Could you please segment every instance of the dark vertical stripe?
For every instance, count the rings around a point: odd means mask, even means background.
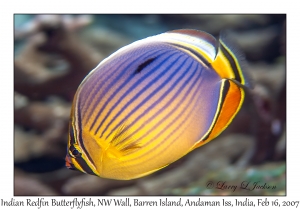
[[[188,102],[186,107],[191,105],[191,101],[196,100],[194,107],[196,105],[198,100],[199,100],[200,95],[195,99],[195,98],[198,93],[197,91],[200,87],[201,83],[199,79],[201,78],[202,70],[201,70],[200,74],[195,81],[190,87],[189,91],[188,92],[193,88],[196,82],[199,82],[194,92],[190,102],[189,103]],[[140,159],[160,147],[163,142],[164,144],[166,137],[163,141],[162,139],[159,144],[158,144],[146,153],[133,159],[130,160],[132,161],[138,159]],[[182,123],[175,128],[171,133],[175,133],[173,132],[182,126],[182,125],[186,123],[187,119],[191,116],[191,114],[193,111],[193,109],[192,109],[187,116],[182,122]],[[154,139],[159,137],[166,129],[164,129],[164,130],[155,136]],[[143,162],[146,162],[151,160],[152,158],[152,156],[150,156],[147,160],[143,160]],[[183,130],[175,139],[178,139],[182,134]],[[165,146],[167,149],[172,142],[169,143],[169,144]],[[136,164],[129,167],[132,167],[140,164],[142,163],[138,163]],[[144,144],[145,147],[152,142],[148,142],[145,146]],[[163,121],[161,121],[156,125],[158,125]],[[170,137],[171,134],[167,136]],[[179,117],[180,115],[176,116]],[[142,136],[141,138],[143,138]]]
[[[162,96],[153,103],[152,104],[152,105],[145,110],[145,113],[149,112],[152,108],[169,94],[183,78],[190,70],[191,67],[193,63],[192,61],[190,64],[182,74],[182,75],[179,76],[177,80],[173,82],[171,86],[166,90]],[[152,120],[155,116],[159,114],[166,108],[170,105],[186,85],[194,76],[197,70],[195,70],[185,81],[182,85],[170,100],[157,112],[148,120],[148,122]],[[171,80],[178,72],[186,62],[188,59],[188,58],[184,60],[184,61],[174,72],[170,77],[165,80],[167,81],[171,81]],[[144,116],[144,115],[142,112],[132,123],[128,125],[128,127],[132,126],[134,124]],[[144,125],[142,125],[132,133],[132,135],[138,132]],[[153,130],[155,129],[153,127],[147,134]],[[174,110],[175,109],[173,109],[172,114]],[[183,100],[182,98],[181,103]],[[163,118],[166,119],[166,118],[167,117]],[[158,122],[157,126],[159,124]],[[124,141],[126,140],[125,138]]]
[[[93,122],[89,129],[91,131],[95,125],[96,122],[99,117],[107,106],[109,102],[113,99],[118,92],[124,88],[124,86],[128,85],[128,84],[133,77],[131,76],[129,76],[110,96],[105,102],[99,111],[96,116],[93,120]],[[135,62],[131,63],[127,68],[123,69],[122,74],[119,75],[111,84],[111,85],[115,85],[116,82],[123,77],[123,74],[128,74],[129,69],[135,65],[140,60],[133,60],[137,62]],[[92,111],[95,111],[95,108],[98,104],[102,97],[97,97],[97,100],[94,106]],[[104,93],[101,95],[107,94],[107,93],[111,87],[112,86],[108,86],[102,93]],[[153,54],[151,54],[147,57],[150,57],[154,55],[154,52]],[[97,132],[96,130],[95,135]],[[163,53],[162,51],[161,53]],[[102,122],[103,124],[103,121]]]
[[[186,79],[186,80],[179,89],[169,102],[168,105],[173,102],[176,97],[180,94],[182,90],[186,85],[188,83],[190,83],[190,85],[187,92],[189,94],[191,94],[192,89],[194,88],[196,89],[195,90],[192,97],[191,96],[191,101],[194,100],[194,99],[198,92],[197,91],[199,88],[201,83],[200,81],[201,75],[203,70],[200,71],[198,77],[195,76],[195,73],[198,73],[198,64],[194,71],[189,78]],[[161,123],[168,119],[174,112],[175,111],[177,106],[173,106],[175,107],[162,119],[153,127],[139,139],[137,139],[137,141],[145,137],[146,136],[158,127],[159,127]],[[173,121],[164,128],[159,134],[154,137],[154,139],[157,138],[171,126],[172,126],[175,121],[181,116],[179,114],[175,119],[174,121]],[[178,104],[179,104],[183,103],[186,99],[187,95],[184,95],[186,96],[182,98]],[[165,105],[159,112],[160,112],[167,108],[169,106]],[[192,103],[190,102],[189,104],[188,102],[185,108],[185,109]],[[191,79],[193,78],[196,77],[195,78],[191,84]],[[197,82],[199,83],[197,87],[195,88],[195,86]],[[177,83],[177,80],[174,84],[174,87]],[[150,142],[145,145],[147,145],[151,142],[150,140]],[[173,86],[172,90],[174,88]]]
[[[186,123],[191,116],[191,115],[194,110],[192,108],[191,110],[187,115],[176,128],[173,129],[169,134],[169,135],[162,140],[154,147],[146,153],[141,156],[140,156],[136,158],[141,158],[144,156],[145,156],[160,147],[161,147],[162,144],[173,135],[175,131],[176,131]],[[187,106],[191,106],[193,100],[195,101],[194,104],[195,107],[196,105],[198,100],[200,96],[200,94],[195,100],[195,98],[198,93],[197,91],[200,86],[201,82],[198,81],[200,80],[195,80],[199,82],[198,85],[193,94],[193,96],[189,102],[186,107],[187,109]],[[173,123],[172,121],[169,125],[153,138],[153,139],[157,139],[166,130],[173,125]],[[183,131],[179,134],[174,138],[172,139],[174,140],[178,139],[182,134],[182,132],[184,132],[184,128]],[[177,115],[176,119],[173,121],[177,121],[178,118],[182,116],[181,115]],[[171,142],[167,145],[165,145],[165,148],[168,148],[171,143],[172,145],[172,142]],[[147,146],[147,145],[152,142],[148,142],[145,146]],[[144,162],[146,162],[152,158],[150,157],[149,159]],[[202,75],[199,75],[199,79],[200,77]],[[193,87],[194,85],[190,86]],[[184,126],[187,127],[188,125]]]
[[[162,71],[161,72],[161,73],[154,78],[143,88],[128,101],[115,116],[112,117],[112,118],[100,136],[104,136],[103,135],[111,124],[119,115],[121,113],[131,104],[140,96],[145,93],[145,91],[151,87],[157,81],[161,79],[165,74],[169,72],[168,70],[179,60],[175,59],[175,61],[170,64],[170,65],[166,67],[166,70]],[[159,91],[160,91],[163,86],[165,86],[165,84],[163,83],[158,87],[149,95],[138,105],[125,117],[124,117],[122,121],[124,122],[127,118],[129,116],[136,110],[140,108],[146,102]],[[129,89],[118,101],[110,111],[113,111],[114,109],[124,97],[125,97],[133,90]],[[155,70],[160,68],[161,66],[168,59],[165,59],[162,63],[151,70],[149,70],[149,73],[154,71]],[[110,133],[106,138],[110,136],[110,135],[116,128],[122,124],[123,123],[119,123]],[[139,82],[139,80],[136,84],[138,85],[145,80]],[[109,116],[111,112],[109,112],[106,117],[108,117]],[[177,73],[175,72],[172,74],[174,75]],[[167,81],[168,83],[168,80],[164,80]],[[105,121],[106,119],[102,120]],[[168,57],[169,58],[172,56]],[[135,86],[134,84],[133,87]]]
[[[83,158],[79,157],[76,157],[75,161],[80,165],[85,172],[92,175],[96,175],[97,176],[91,169],[88,165]]]
[[[222,51],[229,62],[231,67],[233,71],[235,76],[235,80],[237,80],[240,84],[241,82],[241,76],[238,70],[236,63],[233,58],[232,56],[223,45],[221,41],[220,43],[220,47],[221,51]]]
[[[93,91],[90,91],[89,95],[92,94],[91,98],[87,98],[88,99],[84,101],[84,107],[89,107],[94,99],[97,98],[96,102],[95,103],[92,107],[88,108],[87,119],[88,120],[90,120],[92,115],[100,100],[103,100],[103,96],[108,92],[111,87],[115,85],[116,82],[125,76],[128,72],[128,70],[137,63],[140,61],[137,59],[130,63],[125,67],[124,68],[124,63],[128,62],[128,59],[124,59],[126,60],[120,64],[116,69],[115,67],[116,71],[112,73],[114,74],[118,74],[118,75],[113,81],[109,78],[111,74],[108,74],[106,80],[105,78],[104,83],[98,82],[94,85],[93,84],[93,83],[86,84],[88,87],[82,87],[84,89],[90,89],[88,88],[92,85],[94,86],[93,90],[96,90],[92,93],[91,92]],[[157,49],[149,51],[140,56],[145,56],[144,60],[154,56],[158,51]],[[98,73],[99,72],[95,72],[94,74],[89,76],[96,78],[99,78]],[[110,101],[111,97],[106,101],[106,104]],[[79,97],[84,97],[86,98],[86,96],[82,96],[82,94],[81,93]],[[100,114],[102,112],[104,107],[100,110]],[[119,89],[114,92],[118,92],[120,88]],[[102,91],[99,91],[99,89],[103,89]],[[100,95],[96,95],[100,92]],[[84,108],[84,113],[86,112]],[[96,118],[100,117],[98,116],[98,114]],[[90,127],[91,131],[92,127]],[[109,70],[106,71],[109,72]]]
[[[96,175],[91,169],[86,162],[81,156],[75,156],[77,157],[73,158],[80,166],[86,174],[87,173],[92,174],[92,175]],[[69,154],[72,155],[71,153],[75,150],[76,150],[76,149],[72,143],[69,149]],[[71,168],[68,168],[72,170],[77,170],[77,168],[73,165],[75,164],[70,163]]]
[[[87,157],[90,162],[91,162],[94,166],[95,164],[92,158],[87,150],[84,145],[84,142],[82,136],[82,128],[81,111],[79,103],[80,105],[79,97],[78,99],[77,106],[74,107],[77,107],[78,113],[78,119],[75,119],[75,122],[77,122],[78,128],[78,138],[79,144],[82,150],[83,150]]]
[[[144,81],[152,74],[162,65],[163,65],[166,60],[175,55],[175,53],[173,53],[166,58],[154,68],[142,77],[139,79],[127,89],[127,90],[109,110],[106,115],[98,126],[95,132],[94,131],[95,135],[96,135],[100,128],[106,120],[107,118],[110,114],[121,101],[126,97],[128,97],[127,95],[135,89],[137,85],[141,84]],[[103,111],[107,105],[110,100],[115,97],[115,95],[119,92],[115,91],[107,101],[108,102],[103,105],[101,110]],[[129,78],[128,77],[128,81],[126,81],[121,85],[119,86],[118,90],[120,90],[124,88],[132,78],[133,77]],[[102,111],[99,111],[94,121],[93,120],[93,125],[96,123],[98,117],[100,116],[101,112]],[[103,131],[100,137],[102,137],[104,132]],[[91,130],[92,128],[93,126],[91,126]]]
[[[96,96],[99,92],[98,90],[100,86],[101,88],[108,87],[104,86],[111,80],[107,79],[111,77],[111,73],[110,71],[106,71],[101,74],[101,77],[97,76],[98,72],[101,67],[101,65],[97,67],[97,68],[92,74],[87,76],[88,77],[85,82],[87,84],[82,84],[82,85],[81,90],[80,95],[84,95],[86,99],[83,105],[82,106],[83,114],[84,112],[85,114],[87,109],[89,112],[89,107],[92,101]],[[113,69],[117,70],[113,73],[116,73],[125,65],[128,60],[125,60]],[[93,111],[93,109],[90,109],[90,112],[87,113],[88,116],[86,119],[88,120],[90,117]],[[92,86],[92,88],[89,87]],[[107,85],[109,86],[110,84]]]
[[[74,132],[72,123],[70,121],[69,128],[70,141],[70,145],[76,144],[74,143],[76,142],[75,139]]]

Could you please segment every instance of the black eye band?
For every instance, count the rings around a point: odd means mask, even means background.
[[[70,123],[69,127],[70,137],[70,143],[71,145],[75,144],[75,140],[73,128],[72,124]]]
[[[70,155],[75,157],[78,158],[76,157],[81,157],[81,153],[73,146],[75,145],[71,145],[69,149],[70,153]]]
[[[71,145],[69,150],[71,154],[70,155],[74,157],[75,157],[75,161],[79,164],[84,171],[84,172],[89,174],[96,175],[91,169],[86,162],[81,156],[82,154],[72,145]]]
[[[81,155],[79,151],[75,149],[72,151],[72,154],[76,157],[80,157]]]
[[[80,158],[76,158],[77,163],[80,165],[85,172],[86,173],[93,175],[96,175],[97,176],[91,169],[88,165],[83,158],[79,157]]]

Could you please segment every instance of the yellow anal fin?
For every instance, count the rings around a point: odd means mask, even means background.
[[[205,137],[200,140],[199,142],[194,145],[193,149],[194,149],[203,145],[207,143],[219,135],[231,122],[239,110],[243,102],[244,98],[244,90],[231,80],[225,79],[223,79],[222,82],[220,93],[220,97],[218,109],[216,112],[216,116],[212,125],[209,132],[207,133]]]

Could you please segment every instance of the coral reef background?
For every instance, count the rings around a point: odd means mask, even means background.
[[[175,14],[162,15],[156,14],[126,15],[27,15],[18,14],[14,16],[14,154],[14,195],[180,195],[286,195],[286,14],[229,15],[217,15]],[[69,170],[64,166],[68,133],[68,123],[72,100],[78,86],[85,76],[103,59],[118,49],[136,40],[168,31],[168,30],[187,28],[202,30],[218,37],[220,31],[229,29],[231,38],[236,42],[248,61],[247,69],[255,84],[254,89],[248,91],[243,107],[231,124],[221,135],[207,145],[199,148],[167,167],[149,176],[139,179],[127,181],[109,180]],[[246,182],[251,189],[257,182],[261,189],[248,190],[241,187]],[[235,191],[224,187],[231,185],[239,186]]]

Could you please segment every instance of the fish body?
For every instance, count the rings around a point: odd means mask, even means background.
[[[206,32],[186,29],[168,32],[137,41],[120,49],[104,60],[83,80],[76,93],[71,110],[69,139],[66,160],[66,167],[105,178],[125,180],[137,178],[150,174],[164,167],[177,160],[196,148],[205,144],[220,134],[230,123],[241,107],[245,95],[244,88],[250,85],[241,66],[239,57],[229,43],[227,37],[221,34],[219,41]]]

